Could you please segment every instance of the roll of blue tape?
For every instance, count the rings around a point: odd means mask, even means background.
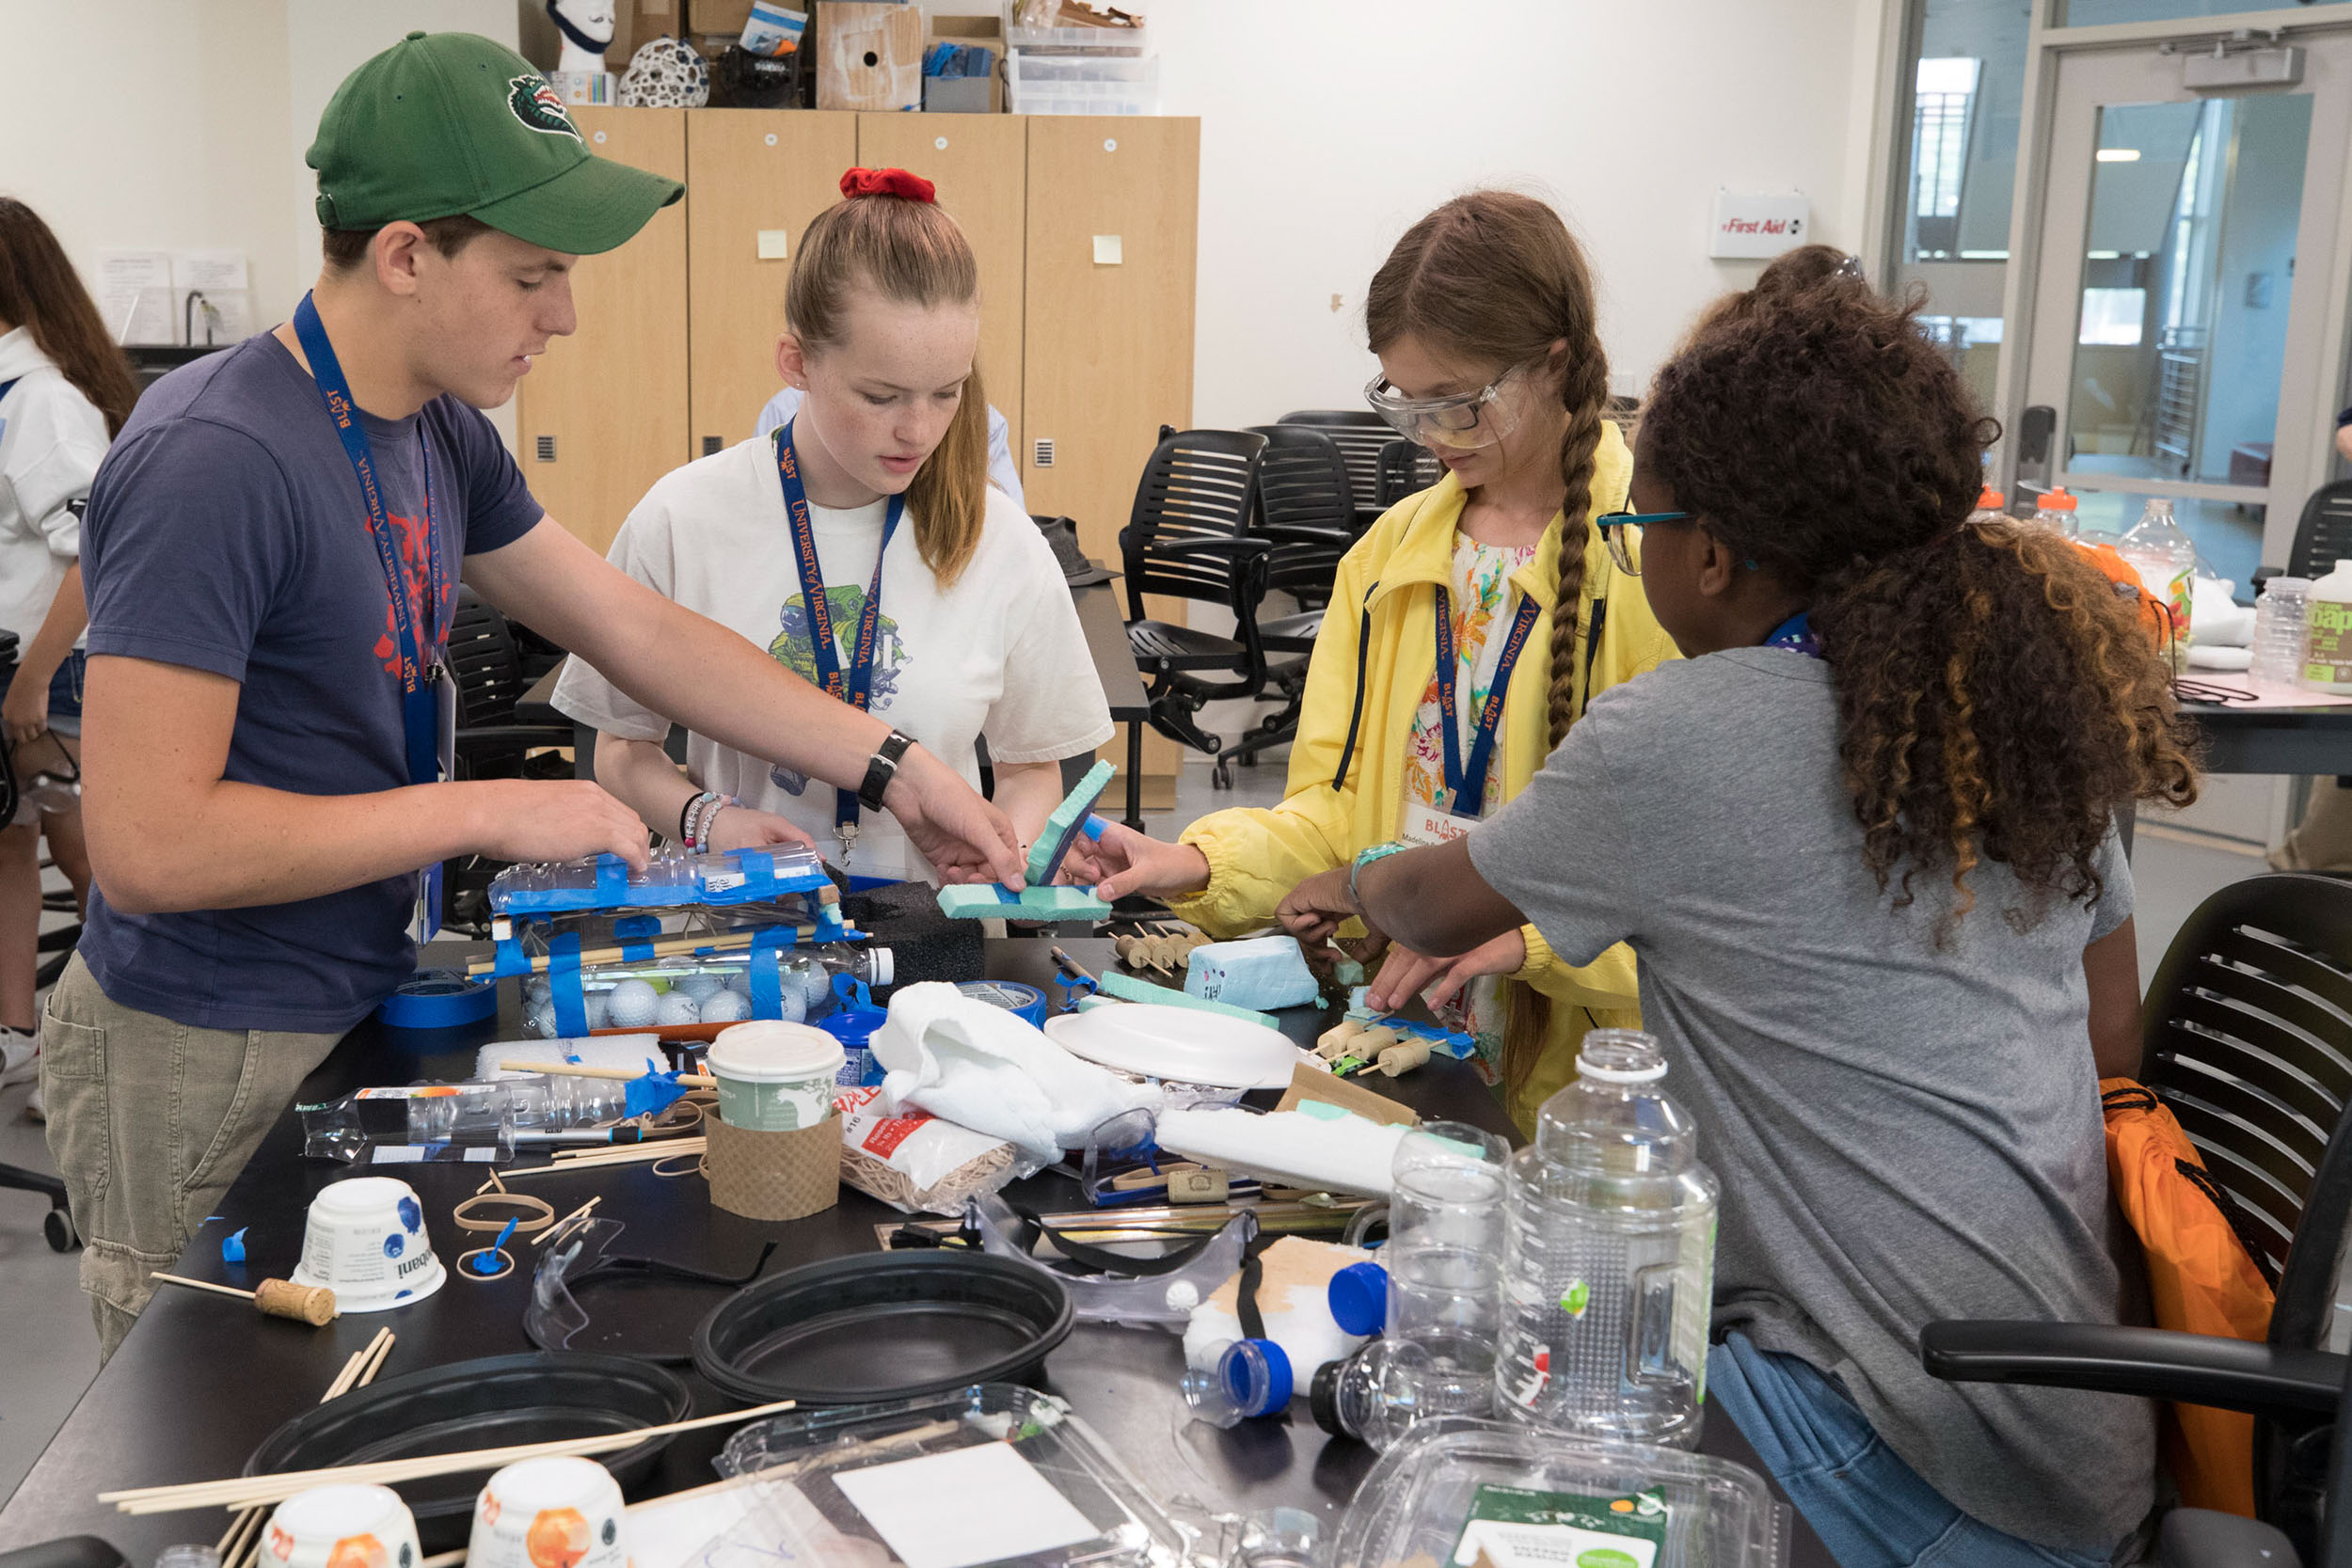
[[[493,976],[475,980],[455,970],[420,971],[379,1006],[376,1016],[389,1027],[417,1030],[446,1030],[463,1027],[494,1018],[498,1008],[497,982]]]
[[[1002,1007],[1041,1029],[1047,1016],[1047,1002],[1043,992],[1021,982],[984,979],[960,982],[957,988],[964,996]]]

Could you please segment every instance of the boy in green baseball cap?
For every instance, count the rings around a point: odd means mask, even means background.
[[[609,851],[643,866],[646,833],[632,813],[590,782],[453,780],[445,740],[455,705],[443,657],[460,583],[556,641],[644,704],[729,745],[852,791],[895,816],[948,879],[1018,881],[1022,858],[1007,823],[948,767],[873,717],[826,697],[750,642],[625,576],[544,515],[481,409],[502,403],[549,340],[574,330],[569,272],[578,257],[616,247],[682,192],[677,183],[595,157],[540,75],[514,53],[469,34],[411,35],[358,69],[334,94],[311,150],[327,262],[291,323],[167,375],[141,402],[94,481],[82,545],[90,611],[84,755],[87,836],[96,882],[80,948],[47,1006],[43,1060],[51,1140],[87,1246],[80,1270],[109,1354],[152,1289],[313,1067],[414,969],[411,916],[437,915],[437,866],[458,855],[533,863]]]

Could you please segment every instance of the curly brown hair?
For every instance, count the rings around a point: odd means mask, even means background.
[[[1915,309],[1853,285],[1802,287],[1749,309],[1717,311],[1658,375],[1645,416],[1642,462],[1703,525],[1805,600],[1837,695],[1842,777],[1864,832],[1864,858],[1883,889],[1899,870],[1899,903],[1909,903],[1915,873],[1947,874],[1956,894],[1948,921],[1974,906],[1967,875],[1985,860],[2009,865],[2030,900],[2008,917],[2031,923],[2053,896],[2091,901],[2101,887],[2094,858],[2116,813],[2137,801],[2184,806],[2199,792],[2196,731],[2176,710],[2169,673],[2136,610],[2078,547],[2048,531],[2007,521],[1971,524],[1984,447],[1994,434],[1951,365],[1919,332]]]

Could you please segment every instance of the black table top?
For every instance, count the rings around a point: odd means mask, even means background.
[[[322,1330],[258,1315],[246,1304],[191,1291],[162,1290],[0,1514],[0,1551],[72,1534],[96,1534],[142,1564],[172,1542],[217,1539],[226,1524],[219,1511],[127,1516],[93,1500],[100,1490],[232,1476],[269,1432],[314,1402],[347,1357],[387,1326],[398,1336],[381,1375],[532,1348],[521,1326],[533,1257],[518,1237],[515,1272],[483,1284],[454,1273],[435,1295],[389,1312],[346,1315]],[[1248,1422],[1231,1432],[1190,1421],[1176,1387],[1183,1362],[1179,1337],[1154,1330],[1082,1323],[1048,1362],[1046,1387],[1064,1398],[1161,1496],[1216,1499],[1237,1512],[1296,1505],[1334,1522],[1375,1459],[1359,1445],[1328,1441],[1296,1405],[1287,1418]],[[665,1181],[640,1165],[516,1182],[564,1212],[600,1193],[599,1215],[629,1226],[624,1248],[722,1272],[747,1270],[767,1240],[780,1243],[771,1272],[818,1259],[876,1251],[876,1226],[903,1216],[846,1186],[836,1208],[796,1223],[759,1223],[715,1209],[698,1177]],[[299,1258],[304,1213],[310,1197],[351,1167],[301,1158],[299,1119],[289,1110],[180,1261],[179,1274],[243,1285],[289,1275]],[[468,1077],[478,1042],[516,1037],[510,998],[505,1028],[440,1056],[406,1054],[371,1022],[355,1031],[305,1086],[301,1099],[317,1101],[365,1085]],[[1495,1099],[1461,1064],[1437,1062],[1401,1079],[1373,1083],[1424,1116],[1510,1132]],[[482,1237],[460,1237],[449,1210],[483,1181],[481,1166],[429,1164],[397,1169],[423,1201],[429,1231],[445,1264]],[[644,1492],[667,1492],[707,1482],[723,1429],[678,1437]],[[989,942],[988,973],[1043,987],[1053,974],[1046,942],[1003,939]],[[1756,1466],[1753,1450],[1720,1412],[1705,1424],[1701,1449]],[[1045,1174],[1020,1190],[1043,1208],[1078,1207],[1074,1183]],[[1795,1521],[1795,1568],[1832,1561],[1802,1519]],[[1321,1014],[1300,1007],[1283,1018],[1284,1032],[1304,1042],[1326,1024]],[[1116,960],[1105,939],[1061,944],[1096,970]],[[248,1263],[223,1265],[218,1242],[238,1227],[247,1229]],[[685,1368],[699,1415],[731,1403]]]
[[[2207,743],[2207,770],[2217,773],[2281,774],[2352,774],[2352,704],[2257,709],[2201,703],[2183,703],[2181,710],[2196,721]],[[2216,672],[2191,672],[2198,678],[2227,686],[2230,676]]]

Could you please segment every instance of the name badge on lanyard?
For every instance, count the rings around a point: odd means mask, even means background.
[[[426,561],[425,626],[421,627],[411,605],[398,541],[382,497],[370,444],[345,377],[310,294],[306,293],[294,313],[293,325],[324,404],[358,481],[370,531],[385,578],[399,663],[405,756],[410,784],[427,784],[449,779],[453,769],[456,689],[443,661],[447,627],[439,623],[444,585],[443,548],[433,507],[429,440],[421,429]],[[421,870],[412,937],[421,942],[437,933],[440,925],[441,864],[437,862]]]
[[[1436,588],[1436,670],[1446,793],[1442,802],[1407,802],[1400,831],[1402,838],[1418,845],[1440,844],[1464,837],[1476,826],[1483,813],[1486,782],[1512,673],[1531,636],[1539,610],[1535,600],[1524,594],[1503,637],[1486,696],[1475,717],[1470,746],[1466,756],[1459,740],[1460,701],[1456,647],[1452,626],[1450,592],[1442,584]]]
[[[775,437],[776,456],[818,682],[826,694],[860,711],[868,710],[878,639],[880,595],[885,554],[905,510],[904,494],[890,496],[873,575],[855,628],[848,671],[844,671],[793,439],[795,420],[787,422]],[[841,869],[849,869],[858,834],[860,803],[856,790],[836,791],[835,826]]]

